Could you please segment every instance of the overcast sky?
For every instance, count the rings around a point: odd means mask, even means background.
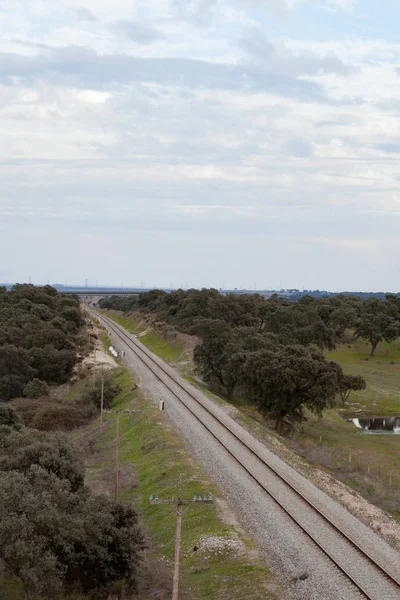
[[[313,288],[333,290],[399,290],[400,240],[399,160],[400,156],[400,4],[387,0],[140,0],[0,0],[0,281],[58,282],[123,285],[216,287]]]

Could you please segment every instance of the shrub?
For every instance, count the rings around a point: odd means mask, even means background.
[[[27,472],[34,465],[38,465],[47,472],[52,473],[60,479],[66,479],[73,491],[82,489],[84,481],[84,466],[65,437],[58,433],[46,433],[31,429],[24,428],[19,431],[13,430],[2,438],[0,448],[0,471],[17,471],[23,473]]]
[[[38,398],[44,396],[49,396],[49,388],[46,382],[36,378],[33,379],[33,380],[27,383],[23,391],[24,396],[31,398]]]
[[[4,402],[23,394],[24,384],[18,376],[14,375],[6,375],[0,379],[0,402]]]
[[[76,361],[76,351],[64,349],[59,351],[51,345],[48,345],[40,348],[31,348],[30,355],[33,367],[37,370],[37,374],[40,379],[53,383],[64,383],[69,379]]]
[[[86,423],[90,418],[96,414],[96,407],[93,403],[82,406],[75,404],[56,403],[53,402],[42,405],[35,410],[31,417],[30,426],[42,431],[69,431]]]
[[[121,390],[121,386],[114,381],[108,374],[104,378],[103,406],[105,408],[109,408],[111,404],[115,397],[119,394]],[[87,391],[84,397],[87,402],[95,404],[99,409],[101,404],[101,389],[102,385],[101,378],[97,378],[94,388],[87,390]]]
[[[0,426],[9,426],[16,429],[20,429],[22,425],[21,419],[15,410],[11,406],[4,404],[0,404]]]
[[[105,497],[93,495],[86,491],[73,492],[67,480],[60,480],[54,473],[50,473],[37,465],[33,465],[25,472],[0,472],[0,554],[9,572],[20,578],[31,598],[45,596],[51,598],[78,591],[89,593],[96,592],[96,599],[107,598],[109,586],[124,578],[132,592],[137,590],[138,571],[143,545],[143,536],[138,526],[136,511],[130,506],[118,505]]]

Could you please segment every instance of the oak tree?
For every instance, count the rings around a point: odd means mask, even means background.
[[[341,367],[332,361],[327,361],[319,350],[311,347],[296,346],[282,346],[278,351],[264,350],[250,354],[247,359],[244,370],[247,395],[257,406],[262,413],[276,420],[278,430],[286,418],[290,421],[301,421],[305,419],[304,408],[320,416],[323,410],[334,405],[335,396],[338,388],[338,381],[341,374]]]

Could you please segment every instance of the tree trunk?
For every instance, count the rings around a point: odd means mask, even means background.
[[[219,373],[217,373],[216,376],[218,381],[222,387],[226,387],[224,381],[224,380],[221,374]]]
[[[371,343],[372,348],[371,346],[370,358],[371,357],[373,357],[375,353],[375,351],[379,342],[374,342],[376,341],[372,342]]]
[[[226,388],[227,390],[227,399],[230,401],[232,398],[234,391],[235,391],[236,383],[234,383],[232,384]]]
[[[286,413],[282,414],[280,414],[276,419],[275,429],[276,429],[278,433],[281,433],[283,426],[284,420],[286,416]]]

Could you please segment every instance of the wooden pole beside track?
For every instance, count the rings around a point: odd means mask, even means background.
[[[120,433],[120,411],[117,412],[116,433],[116,466],[115,489],[115,501],[118,502],[119,492],[119,455]]]
[[[200,496],[186,499],[180,497],[177,499],[168,499],[164,500],[151,496],[149,502],[151,504],[176,504],[177,520],[175,538],[175,560],[173,578],[173,583],[172,600],[178,600],[179,596],[179,581],[180,559],[181,530],[182,526],[182,509],[183,505],[200,504],[212,504],[213,500],[211,495],[205,495],[204,497]]]
[[[93,390],[95,386],[96,372],[96,368],[97,350],[97,345],[95,341],[94,346],[94,354],[93,373],[93,380],[92,384]]]
[[[179,588],[179,579],[180,557],[181,529],[182,523],[182,502],[178,502],[177,509],[177,522],[176,526],[175,547],[175,559],[173,579],[173,585],[172,600],[178,600]]]
[[[102,373],[101,388],[101,410],[100,427],[100,431],[103,431],[103,419],[104,399],[104,373]]]

